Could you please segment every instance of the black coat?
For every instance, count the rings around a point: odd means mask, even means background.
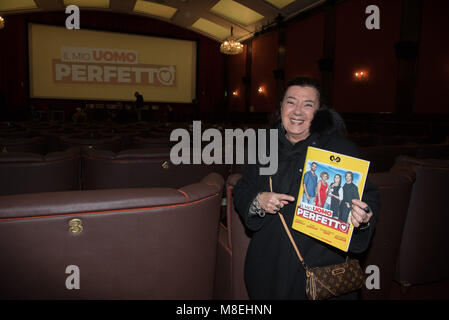
[[[259,164],[246,166],[242,177],[234,188],[233,195],[235,207],[247,227],[253,234],[247,253],[245,264],[245,281],[250,299],[306,299],[305,292],[305,273],[293,248],[278,216],[269,214],[262,218],[248,215],[249,207],[258,192],[269,191],[269,177],[259,175]],[[307,147],[312,146],[356,157],[358,153],[355,145],[340,134],[336,124],[336,119],[330,111],[324,109],[317,112],[311,124],[311,134],[306,140],[293,144],[286,139],[283,127],[279,124],[278,154],[279,158],[278,171],[272,176],[274,192],[288,194],[296,198],[298,194],[304,165]],[[308,266],[313,267],[339,263],[345,261],[346,253],[310,237],[291,228],[296,200],[280,210],[284,216],[299,249]],[[367,249],[373,232],[377,213],[379,209],[379,193],[375,187],[367,180],[362,200],[370,206],[374,214],[370,221],[370,226],[362,230],[354,230],[349,252],[360,253]]]

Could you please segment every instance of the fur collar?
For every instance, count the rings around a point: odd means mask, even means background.
[[[346,130],[345,126],[344,121],[340,115],[336,112],[334,110],[325,108],[320,108],[315,114],[311,124],[310,131],[311,134],[315,133],[319,133],[321,135],[328,135],[337,132],[344,135],[346,134]]]

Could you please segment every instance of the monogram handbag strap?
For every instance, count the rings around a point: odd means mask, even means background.
[[[287,225],[284,218],[282,213],[279,211],[278,210],[278,214],[280,218],[284,228],[291,242],[300,261],[305,270],[308,271],[309,269],[305,263],[305,262],[295,242]],[[273,192],[272,189],[272,180],[270,176],[269,180],[270,184],[270,191]]]

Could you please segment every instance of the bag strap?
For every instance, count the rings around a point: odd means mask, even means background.
[[[278,214],[280,218],[284,228],[289,238],[302,265],[307,272],[309,272],[309,269],[305,263],[305,262],[295,242],[287,225],[284,218],[282,213],[279,211],[278,210]],[[273,192],[272,189],[272,181],[271,177],[269,177],[270,189],[271,192]]]

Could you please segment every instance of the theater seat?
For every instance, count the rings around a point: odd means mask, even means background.
[[[71,148],[63,152],[53,152],[43,156],[39,154],[31,153],[16,153],[14,152],[0,153],[0,195],[5,195],[27,193],[46,192],[76,190],[80,189],[80,152],[79,148]]]
[[[146,149],[134,149],[126,150],[116,153],[110,151],[100,150],[90,150],[83,155],[83,179],[86,189],[130,188],[147,187],[169,187],[178,188],[184,185],[192,183],[200,177],[204,176],[212,172],[216,172],[222,175],[226,179],[229,169],[229,165],[223,165],[187,164],[173,165],[170,161],[170,151],[168,148]]]
[[[369,289],[365,286],[362,287],[361,294],[361,298],[365,300],[382,300],[389,299],[395,270],[396,261],[401,241],[404,224],[406,217],[412,186],[415,179],[415,173],[407,171],[399,171],[395,172],[386,172],[369,174],[369,180],[378,187],[380,194],[381,207],[377,219],[374,234],[370,246],[366,252],[360,258],[363,271],[369,266],[375,266],[379,268],[380,277],[379,288],[373,288]],[[374,271],[370,271],[370,275]]]
[[[176,144],[178,142],[176,141],[170,141],[170,136],[168,135],[162,134],[164,135],[158,135],[154,133],[152,136],[133,136],[131,139],[130,145],[134,148],[168,148]]]
[[[178,189],[162,188],[151,188],[77,191],[4,196],[0,197],[0,299],[212,299],[214,278],[216,247],[223,178],[213,172],[196,183]],[[79,279],[79,289],[76,289],[77,279]]]
[[[218,245],[218,250],[217,259],[217,269],[223,270],[223,279],[217,276],[216,283],[216,291],[215,296],[224,299],[248,300],[249,299],[244,281],[244,266],[247,249],[250,241],[250,232],[247,231],[239,215],[235,210],[232,195],[232,191],[238,181],[241,177],[241,174],[233,174],[228,177],[226,185],[227,205],[227,226],[220,225],[220,233]]]
[[[64,151],[69,146],[66,144],[61,146],[61,139],[66,137],[73,138],[81,136],[86,134],[88,132],[76,129],[69,127],[58,127],[58,128],[46,130],[42,130],[38,133],[45,138],[46,144],[46,151],[49,152]]]
[[[33,137],[8,138],[0,138],[0,152],[20,152],[37,153],[43,155],[45,152],[45,142],[44,138],[39,136]]]
[[[121,146],[121,140],[120,136],[105,136],[93,131],[86,134],[74,137],[61,137],[60,144],[63,149],[75,146],[79,146],[84,150],[90,149],[107,150],[118,152]]]
[[[404,156],[397,159],[394,170],[412,170],[416,175],[416,180],[413,187],[399,253],[395,279],[404,287],[441,281],[449,278],[449,243],[447,239],[448,229],[446,225],[447,216],[449,169],[449,160],[418,159]]]

